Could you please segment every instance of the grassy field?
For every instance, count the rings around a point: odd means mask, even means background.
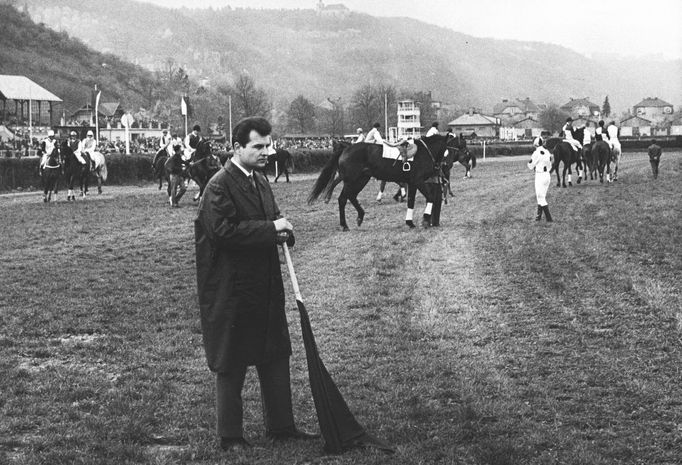
[[[360,198],[367,211],[363,227],[340,232],[336,203],[304,203],[313,181],[308,178],[273,186],[282,209],[295,226],[298,244],[291,252],[323,360],[359,421],[371,432],[397,446],[393,457],[372,451],[353,451],[341,456],[324,456],[321,442],[274,445],[264,439],[256,375],[250,371],[244,393],[246,437],[257,446],[246,455],[227,455],[219,450],[214,430],[214,381],[204,362],[195,289],[192,221],[196,210],[187,196],[180,208],[171,210],[164,195],[151,186],[111,188],[84,201],[43,205],[37,195],[0,197],[2,250],[0,261],[0,465],[9,464],[397,464],[679,464],[682,456],[682,152],[664,154],[659,179],[653,182],[645,153],[624,154],[618,183],[606,185],[593,181],[566,189],[550,187],[549,200],[555,223],[536,223],[533,176],[525,167],[527,156],[482,161],[467,181],[453,171],[454,198],[443,209],[441,228],[408,230],[403,224],[405,204],[374,203],[377,183],[371,182]],[[286,280],[288,314],[294,347],[292,378],[297,423],[306,430],[317,430],[293,294]],[[356,217],[349,204],[349,225]]]

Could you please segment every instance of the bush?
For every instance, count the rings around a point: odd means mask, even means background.
[[[292,152],[293,163],[295,172],[302,173],[313,173],[321,170],[330,158],[332,154],[332,150],[315,150],[299,149]]]
[[[141,181],[151,181],[153,176],[151,162],[153,156],[141,154],[133,155],[109,154],[106,158],[108,177],[105,184],[135,184]],[[39,188],[42,184],[39,174],[39,168],[40,158],[34,157],[30,158],[0,158],[0,191]]]

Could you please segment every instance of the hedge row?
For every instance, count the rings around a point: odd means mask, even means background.
[[[29,158],[0,158],[0,191],[28,189],[39,189],[42,184],[39,174],[39,167],[40,159],[36,157]],[[105,184],[135,184],[141,181],[151,181],[153,176],[151,165],[152,156],[146,155],[129,155],[111,154],[106,157],[107,163],[108,178]],[[95,182],[94,175],[90,184]]]

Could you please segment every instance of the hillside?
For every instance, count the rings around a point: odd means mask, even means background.
[[[25,75],[64,100],[64,106],[69,113],[88,102],[91,90],[96,83],[106,90],[105,101],[118,101],[128,108],[135,108],[147,105],[149,92],[153,88],[155,80],[152,73],[138,66],[133,65],[114,55],[98,52],[86,46],[79,40],[72,38],[65,32],[57,32],[47,26],[35,24],[29,17],[6,4],[0,4],[0,74],[10,74]]]
[[[435,98],[465,107],[471,105],[488,109],[502,98],[527,96],[538,102],[565,102],[571,97],[588,97],[599,105],[608,93],[613,110],[622,111],[647,96],[654,95],[679,106],[682,93],[682,62],[598,62],[556,45],[477,38],[405,18],[377,18],[354,12],[342,19],[319,18],[313,9],[289,10],[223,9],[191,10],[186,8],[173,10],[128,0],[113,3],[102,0],[83,2],[75,0],[27,0],[26,5],[33,18],[76,36],[96,49],[118,54],[151,70],[160,69],[169,57],[181,65],[194,77],[208,77],[214,83],[231,80],[241,72],[247,71],[278,100],[289,101],[300,92],[315,102],[332,95],[348,99],[359,86],[370,82],[391,84],[399,89],[432,90]]]

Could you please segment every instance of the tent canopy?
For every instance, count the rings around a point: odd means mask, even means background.
[[[11,140],[15,139],[15,137],[13,133],[5,126],[4,125],[0,125],[0,140]]]
[[[25,76],[7,75],[0,75],[0,100],[27,100],[40,101],[63,102],[61,99],[37,84]]]

